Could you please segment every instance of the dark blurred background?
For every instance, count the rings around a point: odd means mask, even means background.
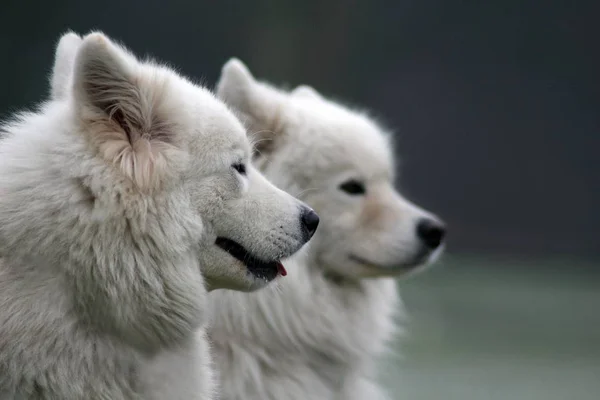
[[[100,2],[65,0],[3,1],[0,22],[1,77],[0,115],[5,117],[14,110],[32,106],[48,93],[47,78],[57,37],[68,29],[83,33],[96,28],[123,42],[137,54],[149,54],[175,66],[186,75],[213,87],[223,63],[233,55],[245,61],[256,76],[283,85],[311,84],[325,94],[373,111],[396,134],[402,170],[400,184],[407,196],[442,216],[450,226],[449,251],[452,255],[438,268],[402,284],[409,312],[414,316],[405,353],[403,378],[387,381],[398,390],[397,398],[424,399],[533,399],[600,398],[600,277],[598,261],[600,257],[600,160],[600,111],[599,1],[526,0],[462,1],[425,0],[369,1],[210,1],[105,0]]]

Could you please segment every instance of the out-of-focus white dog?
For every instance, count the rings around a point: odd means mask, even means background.
[[[233,108],[258,137],[255,161],[268,178],[279,187],[304,200],[320,214],[322,220],[319,230],[305,255],[289,261],[290,278],[281,282],[277,292],[266,290],[248,295],[230,292],[213,292],[209,296],[212,319],[209,335],[213,341],[223,400],[313,400],[344,399],[379,400],[387,397],[376,383],[375,364],[395,330],[394,314],[399,304],[394,277],[405,275],[430,262],[441,252],[445,230],[444,225],[434,216],[404,199],[394,188],[394,159],[388,137],[376,123],[365,115],[325,99],[312,88],[303,85],[289,94],[256,80],[239,60],[231,60],[224,66],[216,94]]]

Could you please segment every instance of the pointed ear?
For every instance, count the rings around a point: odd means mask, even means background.
[[[108,162],[118,165],[124,174],[134,181],[139,188],[151,190],[157,188],[180,162],[175,162],[174,158],[182,156],[175,143],[175,131],[160,112],[162,104],[165,100],[166,76],[158,69],[150,74],[143,75],[142,66],[133,56],[100,33],[91,33],[83,39],[75,60],[73,79],[73,95],[84,133]]]
[[[108,115],[115,118],[116,122],[122,124],[121,128],[128,128],[131,123],[141,123],[141,107],[140,89],[134,82],[134,70],[138,63],[133,57],[111,42],[107,37],[100,33],[93,33],[88,35],[83,39],[76,57],[74,68],[74,82],[73,89],[76,102],[79,107],[91,107]]]
[[[69,93],[72,82],[71,79],[76,55],[82,40],[80,36],[72,32],[68,32],[61,37],[56,47],[54,63],[50,81],[51,85],[51,99],[60,99],[65,97]]]
[[[261,152],[269,151],[274,147],[282,127],[282,108],[287,104],[287,95],[264,83],[256,81],[248,69],[240,60],[233,58],[226,63],[222,69],[221,77],[217,85],[217,96],[231,107],[238,115],[249,131],[249,134],[255,142],[255,148]]]
[[[300,85],[290,93],[294,96],[322,100],[323,98],[313,87],[306,85]]]
[[[252,75],[246,65],[236,58],[232,58],[223,66],[220,77],[216,90],[218,97],[228,102],[228,103],[241,111],[249,111],[250,106],[249,99],[254,87],[257,83]]]

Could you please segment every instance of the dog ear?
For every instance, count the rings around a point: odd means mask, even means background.
[[[159,112],[166,86],[166,77],[158,73],[142,75],[143,66],[132,55],[100,33],[91,33],[83,39],[76,56],[73,75],[73,96],[84,132],[106,161],[118,165],[124,174],[143,190],[155,189],[172,172],[170,162],[179,152],[175,145],[174,129],[163,120]]]
[[[52,99],[60,99],[65,97],[69,90],[72,83],[71,80],[73,70],[74,60],[82,40],[80,36],[72,32],[68,32],[61,36],[56,48],[55,53],[54,65],[52,70],[50,82],[51,86],[51,92],[50,94]]]
[[[273,149],[281,133],[283,121],[281,120],[283,107],[287,101],[287,95],[268,85],[255,79],[247,68],[240,60],[232,58],[223,66],[221,76],[216,88],[217,96],[232,108],[246,126],[252,139],[255,143],[255,149],[261,153],[267,152]]]
[[[291,92],[293,96],[322,100],[323,98],[313,87],[306,85],[300,85]]]

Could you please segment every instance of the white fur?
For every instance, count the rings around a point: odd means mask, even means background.
[[[73,32],[68,32],[62,36],[56,48],[54,65],[51,76],[51,98],[56,99],[64,99],[71,91],[73,66],[76,54],[82,41],[81,37]]]
[[[251,275],[244,265],[224,251],[211,254],[216,265],[201,264],[203,248],[213,246],[217,235],[234,239],[267,260],[291,255],[307,241],[299,216],[306,206],[273,186],[249,164],[251,147],[243,127],[226,106],[205,89],[191,83],[167,68],[150,62],[142,62],[98,32],[82,38],[67,33],[58,44],[50,100],[34,113],[22,113],[4,126],[0,149],[0,368],[0,399],[214,399],[210,356],[204,326],[206,320],[204,276],[215,287],[233,287],[251,291],[267,283]],[[247,165],[247,175],[239,174],[231,165],[238,163]]]
[[[290,276],[274,290],[267,289],[247,296],[229,292],[209,293],[212,323],[209,334],[214,344],[215,361],[219,371],[223,400],[333,400],[381,400],[388,397],[376,382],[376,362],[396,330],[395,317],[400,305],[393,276],[405,275],[431,260],[439,251],[433,253],[425,248],[416,234],[416,224],[422,217],[435,220],[433,216],[407,201],[393,188],[394,172],[393,154],[386,135],[378,125],[365,115],[325,99],[312,88],[304,86],[287,93],[255,80],[245,66],[238,60],[232,60],[224,66],[217,94],[234,108],[258,138],[256,163],[273,183],[307,202],[322,218],[320,227],[304,257],[296,256],[285,263]],[[340,190],[340,185],[350,179],[361,180],[368,191],[363,195],[350,195]],[[369,262],[360,262],[350,256],[357,256]]]

